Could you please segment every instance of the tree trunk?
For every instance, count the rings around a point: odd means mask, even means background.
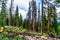
[[[42,0],[42,13],[41,24],[41,34],[44,32],[42,31],[43,29],[42,30],[43,26],[43,4],[44,0]]]

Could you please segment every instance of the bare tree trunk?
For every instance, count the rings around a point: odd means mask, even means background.
[[[42,13],[41,17],[42,15],[41,22],[41,35],[43,32],[43,28],[42,30],[43,26],[43,4],[44,0],[42,0]]]
[[[29,2],[29,9],[27,15],[27,27],[28,29],[26,30],[30,31],[31,29],[31,20],[30,22],[31,18],[31,2]]]
[[[33,0],[32,1],[32,10],[33,8],[32,13],[32,23],[33,31],[35,31],[36,25],[36,2]]]
[[[40,7],[38,10],[38,30],[40,33]]]
[[[10,8],[9,12],[10,10],[9,17],[9,26],[13,25],[12,24],[12,10],[13,0],[11,0],[11,4]]]

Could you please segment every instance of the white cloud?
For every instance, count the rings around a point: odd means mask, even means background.
[[[57,9],[57,13],[59,13],[60,11],[60,7],[58,8]]]
[[[27,12],[23,10],[19,9],[19,16],[21,14],[23,18],[23,19],[27,17],[26,16]]]
[[[14,5],[18,5],[19,9],[19,13],[22,15],[23,19],[27,17],[26,16],[28,10],[29,4],[29,0],[16,0],[18,1],[14,1]]]
[[[14,3],[14,4],[19,6],[19,8],[23,8],[24,9],[27,11],[28,11],[29,4],[29,0],[16,0],[18,1],[15,0]]]
[[[58,9],[57,7],[57,12],[56,10],[58,18],[60,18],[60,12],[59,14],[60,10],[60,6]]]

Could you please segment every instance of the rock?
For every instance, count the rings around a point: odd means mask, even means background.
[[[33,40],[36,40],[36,37],[33,37]]]
[[[60,32],[57,36],[56,34],[56,38],[59,38],[60,40]]]
[[[41,36],[42,39],[46,39],[47,40],[48,38],[44,36]]]

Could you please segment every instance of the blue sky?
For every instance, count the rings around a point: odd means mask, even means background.
[[[14,0],[13,5],[15,11],[17,4],[19,8],[19,14],[21,14],[23,18],[26,18],[26,15],[28,11],[29,5],[29,1],[32,1],[30,0]],[[40,7],[41,9],[41,0],[36,0],[37,9],[38,8]],[[7,7],[8,9],[11,3],[10,1],[12,0],[8,0],[7,5]],[[60,12],[60,7],[58,8],[57,9],[57,13]],[[58,15],[59,15],[59,14],[58,13]]]

